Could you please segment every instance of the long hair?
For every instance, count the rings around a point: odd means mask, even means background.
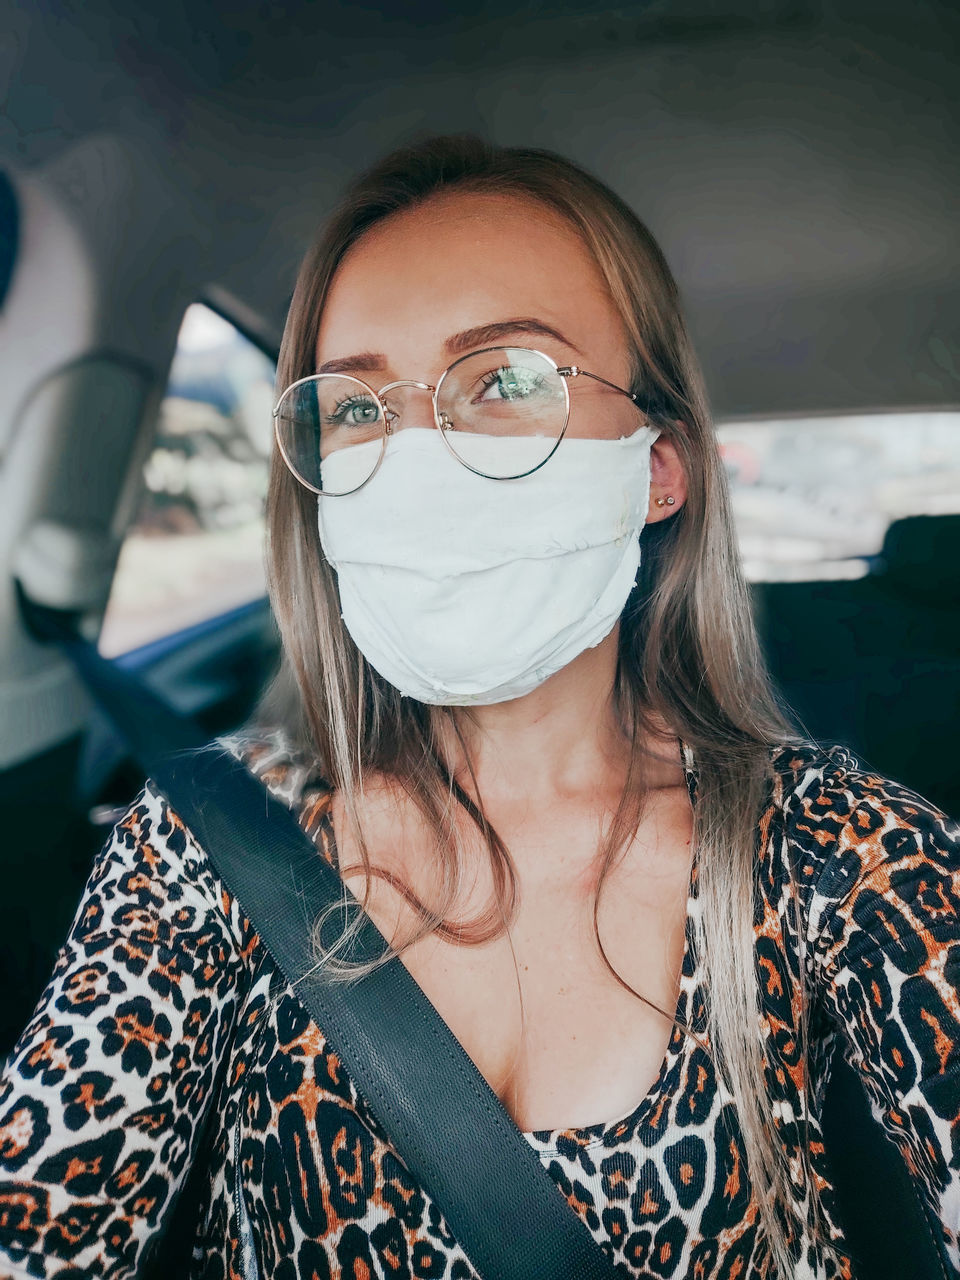
[[[438,137],[393,153],[357,181],[301,266],[277,369],[279,388],[313,372],[320,318],[332,279],[348,250],[376,223],[448,191],[496,192],[539,202],[559,214],[578,232],[595,259],[629,336],[633,386],[648,417],[676,443],[685,469],[689,496],[677,515],[643,533],[644,568],[621,619],[616,701],[631,747],[626,786],[603,836],[593,921],[607,874],[636,834],[644,804],[645,739],[663,722],[694,751],[698,773],[694,814],[699,900],[697,946],[709,991],[707,1033],[716,1068],[736,1101],[750,1175],[772,1260],[782,1275],[792,1272],[790,1245],[797,1237],[791,1173],[765,1085],[753,924],[758,822],[769,784],[771,746],[796,739],[770,686],[760,652],[747,590],[740,567],[726,484],[698,370],[680,310],[677,287],[654,238],[624,202],[594,177],[557,155],[540,150],[498,147],[473,137]],[[368,887],[372,874],[357,804],[365,775],[374,772],[391,780],[418,804],[435,838],[438,896],[429,908],[419,902],[419,927],[402,945],[449,927],[446,918],[461,882],[464,820],[479,832],[488,851],[496,893],[487,911],[455,930],[464,946],[505,932],[516,902],[516,879],[508,849],[487,822],[481,805],[453,778],[443,748],[457,724],[455,714],[402,697],[365,662],[342,624],[336,580],[319,543],[315,499],[274,457],[268,504],[268,568],[271,596],[283,640],[288,687],[294,691],[285,718],[343,799],[345,817],[355,832]],[[804,1214],[819,1237],[819,1200],[806,1153]],[[335,954],[323,958],[336,971]]]

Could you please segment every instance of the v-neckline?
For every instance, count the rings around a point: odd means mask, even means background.
[[[690,1044],[690,1037],[677,1024],[681,1022],[680,1014],[686,1000],[685,979],[692,975],[695,967],[694,922],[697,887],[698,850],[694,844],[687,884],[684,924],[684,941],[679,974],[679,987],[674,1014],[674,1025],[656,1077],[644,1095],[628,1114],[611,1121],[599,1121],[587,1125],[519,1130],[528,1141],[546,1154],[555,1150],[560,1142],[567,1140],[584,1147],[605,1145],[634,1129],[649,1115],[661,1097],[667,1078]],[[320,818],[317,831],[326,858],[339,875],[340,858],[333,818],[332,790],[325,811]],[[697,781],[694,756],[691,748],[678,738],[681,765],[691,806],[695,806]],[[423,996],[437,1010],[427,994]]]

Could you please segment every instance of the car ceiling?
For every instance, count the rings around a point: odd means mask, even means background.
[[[27,0],[7,6],[0,37],[0,162],[16,173],[54,174],[83,222],[110,227],[111,251],[129,272],[134,252],[168,264],[184,291],[217,299],[271,344],[278,339],[297,261],[349,176],[391,147],[430,132],[470,129],[504,142],[553,147],[595,170],[627,198],[658,235],[678,276],[717,412],[725,416],[956,404],[960,379],[956,214],[958,203],[956,56],[960,11],[953,3],[852,3],[847,0],[667,0],[599,6],[578,0],[510,4],[497,0],[468,5],[211,0],[125,5],[98,0]],[[151,298],[144,296],[139,321],[126,308],[120,333],[149,331]],[[122,209],[105,211],[101,189],[122,192]]]

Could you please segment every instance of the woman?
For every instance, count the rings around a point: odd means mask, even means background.
[[[302,268],[282,347],[269,520],[271,591],[295,692],[271,701],[281,731],[240,737],[229,745],[296,811],[488,1080],[560,1188],[625,1276],[849,1276],[852,1268],[834,1218],[819,1112],[833,1038],[839,1033],[941,1228],[945,1258],[960,1269],[959,1088],[957,966],[958,848],[941,815],[913,794],[866,773],[840,749],[822,751],[794,735],[766,683],[738,565],[723,477],[670,273],[650,236],[612,192],[563,159],[460,139],[437,139],[390,157],[357,184]],[[149,785],[102,852],[52,982],[7,1067],[2,1115],[7,1270],[15,1274],[132,1275],[197,1151],[199,1125],[213,1105],[194,1276],[475,1276],[429,1195],[412,1181],[324,1035],[277,976],[247,920],[179,819]],[[351,969],[336,946],[320,958],[337,977]]]

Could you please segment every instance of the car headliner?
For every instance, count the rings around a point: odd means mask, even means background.
[[[123,323],[112,336],[147,356],[156,292],[137,295],[138,264],[165,262],[184,292],[216,301],[272,345],[279,337],[297,260],[349,175],[397,143],[435,131],[476,130],[501,141],[556,148],[592,168],[625,196],[659,236],[679,279],[718,414],[735,415],[954,404],[958,387],[957,109],[955,53],[960,16],[954,5],[926,0],[911,5],[820,0],[677,0],[598,7],[581,0],[510,4],[495,0],[456,9],[436,3],[256,3],[222,0],[125,5],[98,0],[8,0],[0,46],[0,94],[9,81],[0,129],[0,165],[45,176],[67,196],[89,239],[110,262]]]

